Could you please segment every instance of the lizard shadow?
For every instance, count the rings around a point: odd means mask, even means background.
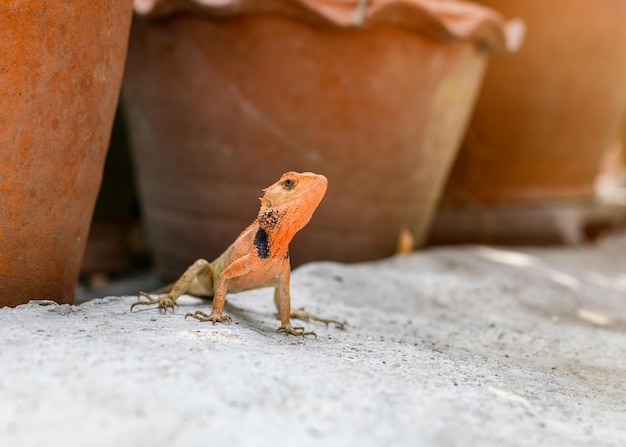
[[[231,324],[244,326],[248,329],[266,336],[278,336],[285,335],[277,333],[280,325],[280,319],[278,313],[274,311],[265,311],[257,309],[251,309],[238,306],[230,302],[226,301],[224,305],[224,310],[228,315],[232,317],[232,322],[225,324],[229,325]],[[211,298],[202,299],[207,301],[204,303],[209,305]],[[297,317],[292,317],[292,320],[305,321]]]
[[[225,313],[232,317],[232,322],[228,323],[218,323],[228,325],[232,324],[237,325],[241,324],[246,327],[256,332],[266,335],[276,335],[277,329],[280,325],[280,320],[277,312],[268,311],[264,311],[257,309],[250,309],[238,306],[226,300],[224,307]],[[212,307],[212,297],[201,297],[189,296],[183,301],[178,302],[175,310],[163,311],[162,309],[158,312],[162,315],[168,314],[170,315],[184,317],[190,314],[194,310],[199,310],[205,312],[210,312]],[[143,307],[132,311],[137,312],[154,311],[156,307]],[[201,322],[201,324],[206,324],[210,327],[214,325],[207,322]],[[306,321],[296,317],[291,318],[300,321]]]

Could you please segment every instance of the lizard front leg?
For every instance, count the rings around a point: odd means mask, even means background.
[[[276,286],[274,294],[274,301],[278,311],[281,322],[281,326],[277,330],[277,332],[283,332],[287,334],[304,337],[310,335],[317,338],[316,333],[311,331],[309,332],[304,331],[304,327],[293,327],[290,321],[291,312],[290,299],[290,269],[288,266],[279,277],[279,284]]]
[[[279,284],[275,289],[274,298],[275,304],[278,310],[282,325],[277,332],[285,332],[289,334],[301,336],[310,335],[316,336],[315,332],[304,332],[304,327],[293,327],[290,322],[291,317],[302,320],[309,320],[321,322],[325,324],[335,324],[340,329],[344,329],[345,324],[336,320],[322,318],[301,309],[291,310],[290,301],[290,269],[287,269],[286,273],[280,276],[279,280]]]
[[[238,259],[225,268],[220,275],[214,290],[212,309],[210,315],[201,311],[197,311],[193,313],[187,313],[184,318],[191,317],[204,322],[211,322],[214,324],[218,322],[231,322],[231,317],[227,315],[223,315],[223,309],[227,292],[227,284],[228,280],[244,275],[250,272],[250,254]]]
[[[135,306],[158,304],[159,309],[161,309],[165,312],[169,309],[173,309],[179,305],[176,302],[181,295],[187,292],[193,280],[197,279],[201,289],[208,296],[212,295],[213,283],[213,268],[209,262],[203,259],[199,259],[193,263],[173,285],[166,295],[158,298],[154,299],[148,294],[143,292],[139,292],[138,296],[147,298],[147,301],[138,301],[131,305],[131,312]]]

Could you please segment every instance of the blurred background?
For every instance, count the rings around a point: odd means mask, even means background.
[[[289,170],[318,172],[329,178],[329,191],[306,229],[297,235],[290,247],[293,266],[312,261],[365,262],[442,244],[557,245],[587,244],[623,230],[626,217],[626,178],[624,162],[626,128],[626,2],[619,0],[516,1],[510,0],[266,0],[115,0],[115,4],[86,11],[78,1],[30,8],[17,4],[0,11],[7,30],[1,40],[11,70],[0,71],[6,91],[0,98],[7,125],[0,141],[18,149],[0,153],[0,209],[6,210],[0,231],[0,277],[7,289],[0,302],[13,305],[38,296],[69,303],[80,269],[79,297],[134,293],[174,279],[197,258],[215,259],[257,215],[260,191]],[[33,270],[40,274],[40,282],[28,280]]]
[[[329,193],[307,230],[295,238],[295,265],[312,260],[367,261],[432,245],[470,243],[516,245],[584,244],[623,230],[626,214],[626,178],[623,153],[626,140],[626,3],[614,0],[553,2],[492,0],[475,2],[416,2],[411,6],[380,8],[381,2],[336,2],[325,10],[319,2],[269,2],[266,11],[221,8],[184,1],[185,7],[164,8],[165,2],[137,2],[123,87],[82,268],[79,296],[132,293],[173,279],[198,257],[212,259],[224,250],[256,214],[258,193],[287,170],[316,170],[329,177]],[[425,19],[414,11],[426,10],[436,18]],[[458,21],[446,20],[452,10]]]

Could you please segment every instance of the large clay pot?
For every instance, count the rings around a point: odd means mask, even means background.
[[[137,20],[132,31],[124,90],[148,232],[156,257],[158,272],[166,279],[176,278],[193,259],[217,257],[256,216],[260,189],[276,181],[285,170],[312,171],[328,176],[328,193],[307,228],[297,235],[290,249],[294,265],[309,260],[363,261],[393,254],[401,228],[412,227],[416,240],[421,240],[459,142],[481,79],[489,50],[507,52],[519,43],[506,34],[504,19],[491,10],[463,2],[414,0],[409,1],[331,2],[319,0],[215,1],[163,1],[136,1],[136,10],[158,20]]]
[[[594,182],[604,153],[618,133],[626,109],[626,2],[613,0],[568,0],[548,2],[540,0],[478,0],[483,4],[509,15],[520,17],[527,23],[527,39],[519,52],[506,59],[493,60],[487,71],[484,84],[460,152],[445,190],[442,207],[433,225],[432,240],[438,242],[578,242],[583,239],[585,222],[599,214],[612,214],[594,201]]]
[[[72,303],[81,261],[119,92],[132,13],[132,0],[113,0],[90,2],[80,0],[50,1],[32,2],[5,2],[0,9],[0,288],[0,306],[21,304],[31,299],[48,299],[63,303]]]

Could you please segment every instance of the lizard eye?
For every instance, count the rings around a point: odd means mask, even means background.
[[[291,178],[287,178],[287,179],[283,181],[283,187],[288,190],[292,190],[295,186],[296,185],[296,181],[295,180]]]

